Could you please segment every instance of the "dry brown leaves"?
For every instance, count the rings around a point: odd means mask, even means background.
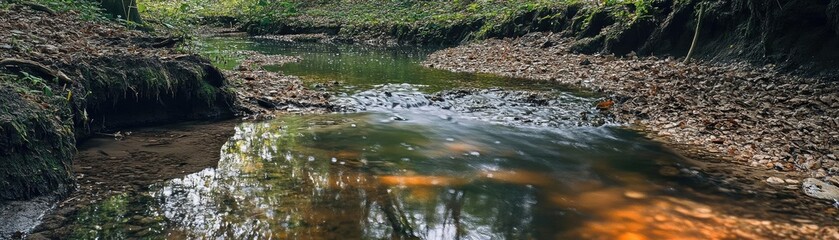
[[[822,79],[806,78],[777,73],[769,66],[760,68],[741,63],[722,64],[692,63],[686,64],[674,59],[645,58],[574,54],[567,49],[567,41],[555,36],[540,34],[533,34],[519,39],[489,40],[469,45],[439,51],[431,55],[424,64],[427,66],[461,72],[482,72],[518,77],[556,81],[581,86],[600,91],[617,99],[611,110],[624,121],[641,125],[656,134],[678,143],[695,145],[699,147],[756,167],[786,171],[798,170],[814,177],[827,177],[839,174],[839,109],[839,84]],[[546,40],[558,43],[551,47],[541,48]]]

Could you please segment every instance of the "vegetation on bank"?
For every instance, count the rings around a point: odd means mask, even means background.
[[[231,24],[235,22],[251,29],[265,29],[278,24],[300,26],[352,26],[356,27],[390,25],[411,26],[445,26],[480,21],[486,23],[480,31],[484,33],[524,13],[570,6],[577,6],[594,10],[591,15],[599,9],[609,8],[611,13],[617,18],[626,21],[633,21],[653,13],[652,0],[465,0],[443,1],[395,0],[371,0],[367,1],[351,0],[323,1],[297,0],[272,1],[268,0],[214,0],[210,1],[190,0],[140,0],[138,3],[140,11],[145,17],[158,20],[164,27],[178,29],[191,29],[196,25],[211,22]]]
[[[167,43],[171,38],[155,37],[140,31],[134,31],[126,27],[140,27],[141,23],[128,22],[105,11],[97,1],[75,0],[35,0],[31,1],[0,1],[0,100],[0,170],[0,201],[24,199],[55,193],[64,195],[73,188],[72,159],[75,154],[76,140],[126,127],[166,123],[183,120],[215,119],[232,117],[234,97],[221,73],[206,60],[192,55],[182,54]]]
[[[27,198],[44,194],[54,191],[63,192],[70,188],[71,179],[70,170],[70,158],[75,151],[75,142],[73,141],[72,120],[68,100],[63,96],[58,95],[58,89],[52,90],[45,80],[38,77],[26,74],[22,77],[8,74],[0,73],[0,101],[3,105],[0,109],[0,157],[0,190],[0,200]]]

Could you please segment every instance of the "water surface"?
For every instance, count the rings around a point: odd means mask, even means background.
[[[223,146],[218,168],[206,170],[153,187],[154,191],[134,196],[122,195],[104,203],[96,211],[107,215],[79,218],[93,226],[108,226],[103,229],[79,229],[79,234],[141,236],[179,236],[189,238],[219,238],[377,239],[394,237],[433,239],[541,239],[565,236],[580,236],[575,231],[584,221],[595,219],[606,210],[644,201],[640,199],[676,194],[658,173],[662,166],[680,158],[676,155],[635,133],[615,128],[527,129],[498,125],[472,120],[443,120],[433,116],[403,113],[410,121],[392,121],[388,113],[359,113],[342,115],[290,116],[267,122],[242,124],[236,128],[236,134]]]
[[[420,65],[427,55],[438,49],[406,46],[402,47],[388,47],[361,45],[305,43],[294,43],[261,39],[233,38],[210,38],[202,42],[201,50],[209,55],[217,57],[215,63],[224,68],[233,69],[237,63],[233,53],[238,50],[248,50],[270,55],[276,54],[302,57],[301,61],[280,66],[265,66],[266,70],[282,72],[286,74],[297,76],[314,83],[340,81],[351,92],[369,89],[376,85],[387,84],[400,84],[404,83],[423,86],[422,91],[433,92],[460,87],[501,87],[513,89],[570,90],[566,87],[548,82],[504,77],[488,74],[457,73],[438,69],[427,68]],[[575,88],[575,93],[582,94],[581,90]]]
[[[418,63],[431,49],[281,43],[263,40],[219,39],[208,41],[209,51],[236,49],[303,56],[302,62],[267,68],[298,76],[312,84],[328,81],[341,81],[347,102],[364,105],[352,113],[280,117],[266,122],[242,123],[222,148],[218,166],[150,187],[151,191],[120,194],[83,210],[76,217],[74,238],[265,239],[577,239],[699,239],[732,237],[715,228],[721,226],[723,205],[737,202],[729,195],[704,194],[690,180],[698,174],[679,155],[637,133],[612,124],[589,124],[595,100],[590,94],[551,84],[492,76],[447,72],[420,67]],[[420,94],[401,94],[389,87],[395,84],[427,93],[461,87],[500,88],[489,92],[458,92],[442,95],[450,104],[402,104],[398,102],[437,101]],[[543,101],[508,89],[547,92],[557,97]]]

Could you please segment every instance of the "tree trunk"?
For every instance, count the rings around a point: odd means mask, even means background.
[[[114,17],[130,21],[137,23],[142,23],[142,20],[137,9],[136,0],[101,0],[101,6],[110,14]]]

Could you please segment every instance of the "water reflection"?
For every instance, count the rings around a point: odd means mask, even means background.
[[[481,110],[496,105],[492,100],[514,103],[489,90],[471,97],[448,99],[450,111],[418,107],[365,107],[378,112],[284,117],[271,122],[244,123],[237,127],[235,135],[222,147],[219,166],[153,186],[150,192],[121,194],[82,210],[74,216],[72,239],[146,238],[151,239],[501,239],[715,239],[760,238],[772,232],[760,230],[780,223],[727,215],[719,209],[732,205],[730,197],[700,194],[691,189],[690,170],[680,166],[681,159],[663,147],[629,131],[592,124],[577,124],[585,117],[575,116],[591,108],[589,100],[568,96],[541,106],[516,105],[505,112]],[[241,50],[255,50],[269,54],[306,55],[300,63],[286,65],[280,70],[312,79],[338,79],[365,89],[381,83],[415,83],[442,89],[453,87],[525,85],[539,89],[531,83],[496,77],[452,73],[422,68],[416,64],[427,50],[366,48],[359,46],[290,44],[218,39],[217,46]],[[505,118],[550,109],[549,105],[558,111],[535,113],[558,124],[523,124]],[[370,91],[373,95],[398,96],[398,91]]]
[[[236,134],[222,149],[222,158],[217,169],[210,169],[165,183],[153,196],[160,201],[163,214],[171,223],[170,233],[189,238],[259,238],[370,239],[393,238],[454,239],[505,239],[552,238],[579,226],[580,220],[588,218],[598,206],[586,207],[599,200],[602,208],[623,200],[608,201],[612,196],[584,196],[588,192],[597,189],[625,189],[649,179],[635,176],[657,170],[649,157],[667,155],[656,146],[631,133],[607,128],[579,128],[559,132],[515,129],[476,122],[434,121],[412,121],[381,123],[388,115],[368,113],[364,114],[288,117],[273,122],[246,123],[236,128]],[[636,189],[650,195],[650,189]]]
[[[224,37],[222,38],[204,38],[200,43],[200,51],[214,60],[214,64],[224,69],[234,69],[241,57],[237,52],[243,50],[254,51],[268,55],[300,56],[301,61],[280,66],[264,66],[266,70],[283,72],[284,74],[298,76],[309,82],[329,82],[338,81],[343,82],[341,92],[353,92],[369,89],[376,85],[409,83],[422,86],[423,91],[432,92],[459,87],[474,87],[478,88],[495,87],[553,90],[567,90],[566,87],[547,81],[538,81],[522,79],[514,79],[487,74],[458,73],[424,67],[419,64],[425,57],[437,49],[418,47],[386,47],[363,45],[307,43],[294,43],[264,39],[256,39]]]

